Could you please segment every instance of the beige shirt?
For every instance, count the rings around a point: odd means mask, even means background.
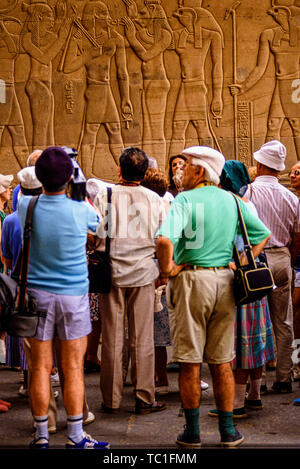
[[[279,183],[277,178],[272,176],[258,176],[253,183],[249,186],[245,195],[255,205],[259,217],[271,232],[271,237],[266,246],[267,247],[288,247],[291,241],[291,237],[293,233],[300,232],[300,206],[298,197],[289,190]]]
[[[120,287],[124,287],[128,286],[132,287],[143,286],[151,283],[157,279],[159,272],[157,265],[154,258],[155,250],[155,234],[160,226],[165,215],[165,206],[162,199],[154,192],[142,186],[129,186],[117,185],[112,188],[111,219],[111,236],[110,255],[112,266],[112,280],[113,284]],[[107,194],[105,193],[96,197],[94,203],[104,218],[104,225],[96,232],[99,237],[105,237],[106,233],[103,228],[107,220],[106,212],[107,204]],[[104,250],[104,244],[98,250]]]

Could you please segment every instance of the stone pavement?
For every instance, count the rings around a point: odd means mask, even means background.
[[[133,412],[134,408],[134,397],[129,380],[124,388],[124,395],[120,412],[114,415],[103,414],[100,410],[101,398],[99,387],[99,375],[96,373],[85,375],[87,397],[90,409],[96,416],[95,422],[85,427],[86,431],[99,440],[109,441],[112,450],[155,449],[176,450],[175,440],[178,433],[183,430],[184,418],[179,416],[180,403],[178,388],[178,371],[168,372],[170,391],[164,398],[168,408],[165,411],[146,415],[137,415]],[[245,435],[245,440],[241,448],[246,449],[271,448],[275,449],[288,448],[300,449],[300,407],[293,406],[293,401],[296,397],[300,397],[300,388],[298,382],[293,382],[293,394],[277,395],[271,394],[262,396],[264,408],[259,411],[249,410],[249,419],[236,420],[239,430]],[[28,399],[18,396],[18,390],[20,386],[20,372],[9,370],[1,364],[0,369],[0,399],[11,401],[12,407],[7,413],[0,413],[0,449],[17,449],[27,448],[32,438],[32,419]],[[208,410],[214,407],[214,400],[209,371],[207,365],[203,365],[202,378],[210,384],[209,389],[202,393],[202,401],[200,411],[201,418],[200,423],[202,445],[203,449],[217,449],[219,443],[218,422],[216,418],[207,415]],[[63,449],[66,441],[66,432],[65,415],[61,393],[57,401],[58,410],[57,433],[50,436],[51,449]],[[267,383],[269,388],[274,380],[274,371],[267,372]]]

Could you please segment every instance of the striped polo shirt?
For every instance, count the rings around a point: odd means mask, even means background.
[[[298,197],[289,190],[279,183],[278,178],[271,176],[265,175],[263,176],[258,176],[252,184],[248,188],[245,197],[252,201],[256,208],[259,217],[271,232],[271,237],[266,246],[267,248],[276,247],[286,247],[290,245],[292,233],[300,232],[300,206]]]

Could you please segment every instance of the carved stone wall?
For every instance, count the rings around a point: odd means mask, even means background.
[[[72,146],[78,149],[80,162],[87,176],[93,175],[106,180],[115,180],[117,162],[122,148],[132,145],[141,147],[165,169],[170,156],[179,152],[185,147],[198,143],[213,146],[223,152],[227,159],[238,159],[251,166],[253,152],[266,141],[275,138],[279,139],[288,147],[287,171],[300,157],[300,0],[102,0],[0,0],[0,171],[16,173],[26,162],[28,154],[35,148],[43,149],[52,144]]]

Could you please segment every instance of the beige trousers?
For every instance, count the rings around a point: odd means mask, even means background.
[[[56,401],[54,395],[53,389],[50,382],[50,400],[48,412],[48,427],[56,427],[57,417],[57,408]],[[28,371],[28,389],[30,389],[31,373],[32,368],[31,353],[31,348],[29,340],[26,338],[23,339],[24,352],[25,352]],[[61,389],[63,394],[64,386],[64,380],[63,373],[59,365],[59,341],[57,340],[53,343],[55,343],[55,351],[57,360],[57,364],[60,382]],[[84,398],[83,411],[83,421],[88,417],[89,410],[85,394]]]
[[[109,294],[100,295],[100,305],[102,324],[102,339],[100,385],[104,404],[111,408],[119,408],[121,403],[123,387],[123,358],[125,323],[125,317],[127,313],[130,356],[131,362],[131,378],[136,398],[140,399],[148,404],[152,404],[155,399],[154,364],[154,298],[155,290],[154,283],[140,287],[119,287],[113,286]]]
[[[273,327],[276,342],[277,354],[276,380],[282,382],[291,382],[292,359],[293,325],[293,312],[291,291],[292,275],[290,253],[287,247],[279,248],[267,249],[266,252],[268,263],[273,275],[275,284],[277,288],[270,294],[268,298],[270,311],[270,315]]]

